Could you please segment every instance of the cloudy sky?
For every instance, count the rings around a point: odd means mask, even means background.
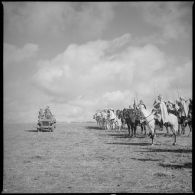
[[[94,112],[98,109],[111,107],[115,109],[121,109],[133,104],[134,97],[144,101],[147,107],[151,108],[154,98],[160,93],[167,99],[175,100],[179,94],[188,97],[192,97],[192,2],[3,2],[4,14],[4,62],[3,67],[4,73],[4,122],[36,122],[39,108],[49,105],[56,117],[57,121],[90,121]]]

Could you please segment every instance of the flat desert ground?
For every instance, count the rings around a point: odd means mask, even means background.
[[[186,134],[177,137],[177,144],[173,146],[173,139],[172,135],[166,135],[166,130],[161,131],[157,130],[157,135],[155,139],[155,145],[151,147],[151,141],[149,137],[142,135],[139,126],[137,132],[137,137],[129,138],[127,128],[121,131],[115,130],[102,130],[97,127],[96,123],[58,123],[54,132],[36,132],[35,124],[4,124],[3,139],[4,143],[3,152],[3,193],[100,193],[131,193],[135,192],[160,193],[177,193],[192,192],[192,133],[188,137],[189,128],[186,128]]]

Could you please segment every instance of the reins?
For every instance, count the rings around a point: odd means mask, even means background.
[[[145,124],[148,125],[153,119],[154,121],[154,118],[152,119],[147,123]]]
[[[152,115],[154,113],[152,113],[146,117],[142,117],[145,119]]]
[[[150,114],[146,117],[142,117],[145,119],[146,119],[150,116],[154,114],[152,113]],[[145,124],[147,125],[153,120],[155,119],[153,118],[148,122]],[[142,113],[142,115],[143,115],[143,114]]]

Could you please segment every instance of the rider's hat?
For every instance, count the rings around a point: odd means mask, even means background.
[[[158,99],[162,99],[163,97],[160,93],[158,96]]]
[[[140,104],[144,104],[143,100],[140,100]]]

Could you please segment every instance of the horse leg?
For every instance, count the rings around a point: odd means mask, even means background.
[[[134,131],[134,135],[136,138],[136,126],[135,124]]]
[[[168,135],[169,133],[168,124],[166,123],[165,125],[167,133]]]
[[[127,122],[129,136],[130,136],[130,126]]]
[[[140,124],[141,128],[141,134],[143,134],[143,124]]]
[[[174,133],[174,140],[173,145],[177,144],[176,143],[176,133]]]
[[[185,135],[185,129],[188,123],[187,119],[184,123],[183,135],[184,133]]]
[[[109,122],[107,120],[106,125],[106,129],[109,130]]]
[[[132,127],[132,136],[135,137],[135,125],[132,125],[133,129]]]
[[[190,123],[188,123],[189,128],[190,130],[188,136],[189,136],[192,130],[192,127]]]
[[[145,134],[146,136],[146,125],[144,125]]]
[[[110,129],[113,130],[113,124],[111,120],[110,123]]]
[[[131,128],[132,130],[132,137],[136,136],[135,135],[135,124],[132,124]]]
[[[104,124],[104,128],[106,131],[107,127],[107,124],[105,120]]]
[[[173,132],[174,140],[173,145],[177,144],[176,143],[176,134],[177,128],[176,130],[175,126],[171,125],[171,131]]]
[[[160,121],[159,126],[161,131],[163,131],[163,123],[161,122]]]
[[[152,146],[154,145],[153,141],[154,143],[154,133],[151,133],[151,137],[152,141],[151,147]]]
[[[178,135],[180,135],[181,125],[179,122],[178,127]]]
[[[123,122],[122,127],[122,129],[125,129],[125,124]]]
[[[121,131],[123,128],[123,121],[121,119]]]
[[[181,134],[183,134],[184,136],[185,132],[185,126],[184,121],[181,126],[182,130],[181,129]]]
[[[129,133],[130,137],[133,137],[133,128],[132,124],[130,124],[130,128]]]
[[[128,129],[129,133],[129,136],[132,137],[131,130],[132,132],[132,129],[130,125],[129,125]]]

